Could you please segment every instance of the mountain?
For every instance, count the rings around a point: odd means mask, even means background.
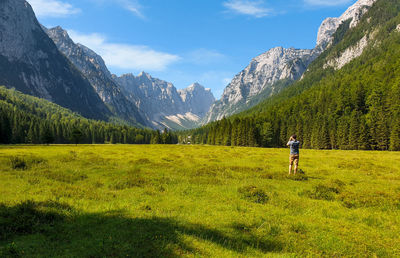
[[[194,84],[183,90],[179,91],[171,83],[155,78],[145,72],[141,72],[137,77],[131,74],[126,74],[119,77],[114,75],[112,78],[128,92],[128,97],[135,101],[138,108],[144,112],[146,118],[152,122],[153,127],[160,128],[183,129],[187,129],[196,127],[203,116],[215,99],[210,90],[198,84]]]
[[[210,90],[196,83],[183,90],[177,90],[172,84],[162,80],[154,78],[150,75],[144,72],[136,76],[129,74],[118,77],[110,73],[105,64],[103,59],[93,51],[86,47],[80,44],[75,44],[66,31],[60,27],[56,27],[51,29],[45,30],[49,36],[55,43],[58,48],[82,73],[89,81],[102,100],[107,104],[117,117],[142,124],[161,129],[165,127],[175,129],[189,129],[197,126],[200,119],[204,117],[215,99]]]
[[[88,80],[103,102],[107,104],[107,105],[114,114],[116,116],[134,124],[138,123],[144,125],[149,124],[142,116],[136,105],[127,98],[120,87],[115,83],[101,56],[97,55],[95,52],[81,44],[75,44],[66,31],[59,27],[44,30],[54,42],[58,48],[78,69]]]
[[[324,49],[332,43],[333,39],[333,35],[337,30],[342,23],[349,21],[348,28],[354,28],[358,24],[362,17],[377,0],[359,0],[354,4],[347,9],[340,17],[336,18],[328,18],[323,21],[319,29],[317,39],[317,45],[323,47]]]
[[[346,10],[343,15],[338,18],[328,18],[322,22],[318,32],[317,43],[315,48],[310,50],[276,47],[253,59],[249,65],[242,71],[234,77],[230,84],[226,87],[220,100],[214,103],[206,116],[202,121],[204,124],[216,120],[238,113],[258,104],[264,99],[270,97],[300,78],[307,69],[310,64],[334,41],[333,35],[338,29],[343,24],[347,26],[343,31],[356,26],[362,17],[368,10],[376,0],[360,0]],[[339,66],[357,56],[347,53],[343,59],[337,62]],[[362,43],[359,49],[366,45]]]
[[[234,77],[230,84],[226,87],[220,100],[214,103],[204,120],[205,123],[221,119],[244,110],[256,104],[251,100],[261,94],[266,98],[274,94],[287,84],[300,78],[309,65],[320,53],[318,50],[304,50],[291,48],[287,49],[280,47],[272,49],[261,55],[253,59],[249,65],[242,71]],[[277,84],[280,80],[281,84]]]
[[[349,22],[343,22],[332,36],[327,48],[308,68],[301,79],[288,86],[280,92],[256,106],[232,117],[211,123],[204,127],[186,133],[193,143],[201,143],[231,145],[250,146],[283,147],[291,134],[297,134],[303,148],[326,149],[392,150],[400,151],[400,65],[400,2],[396,0],[377,0],[359,20],[355,26],[351,28]],[[348,54],[352,54],[339,66],[332,65]],[[185,139],[184,134],[180,138]]]
[[[111,114],[109,110],[102,101],[89,82],[63,54],[61,54],[54,43],[43,30],[38,22],[30,5],[24,0],[2,0],[0,3],[0,36],[1,40],[0,45],[0,85],[4,85],[10,88],[15,88],[21,92],[39,97],[44,98],[81,114],[86,117],[106,120]]]
[[[180,95],[182,100],[185,104],[187,111],[196,115],[200,117],[204,117],[210,108],[210,106],[216,101],[211,91],[211,89],[207,89],[203,86],[198,83],[194,83],[186,88],[178,91]]]

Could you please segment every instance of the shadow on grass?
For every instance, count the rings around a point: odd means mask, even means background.
[[[11,207],[0,204],[0,257],[36,256],[55,257],[60,256],[79,257],[175,257],[186,254],[204,254],[201,250],[197,250],[184,241],[184,236],[190,236],[216,244],[223,248],[241,253],[251,247],[265,253],[282,250],[282,246],[280,242],[265,238],[260,238],[252,234],[230,236],[219,231],[195,224],[183,224],[175,220],[155,217],[151,218],[128,218],[119,213],[93,214],[81,213],[67,205],[56,202],[37,202],[29,201]]]

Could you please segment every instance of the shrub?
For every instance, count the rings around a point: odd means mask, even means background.
[[[267,194],[261,189],[260,189],[255,186],[246,186],[238,189],[238,191],[242,196],[243,198],[255,203],[264,204],[269,200],[269,198]]]
[[[345,184],[345,183],[339,180],[335,180],[328,183],[315,185],[312,191],[308,191],[307,194],[310,198],[315,199],[323,200],[327,200],[331,201],[335,199],[337,194],[341,193]]]
[[[12,157],[10,158],[11,168],[15,170],[23,170],[27,169],[27,163],[24,159],[24,158],[19,157],[15,156],[17,157]]]

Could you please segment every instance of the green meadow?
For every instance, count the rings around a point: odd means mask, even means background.
[[[47,146],[0,146],[0,257],[173,257],[180,256],[197,257],[201,256],[224,257],[276,257],[316,256],[389,257],[400,256],[400,156],[398,152],[301,150],[300,167],[303,173],[288,177],[288,149],[163,145],[51,145]]]

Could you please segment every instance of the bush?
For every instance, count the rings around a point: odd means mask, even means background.
[[[268,195],[261,189],[259,189],[255,186],[248,186],[240,188],[239,187],[238,191],[242,196],[243,198],[248,200],[254,202],[254,203],[265,204],[269,199]]]
[[[341,193],[345,184],[345,183],[339,180],[335,180],[328,183],[315,185],[313,191],[308,191],[307,194],[310,198],[315,199],[324,200],[328,200],[330,201],[335,200],[337,194]]]
[[[27,169],[27,163],[23,158],[19,157],[11,157],[10,159],[11,167],[12,169],[17,170],[23,170]]]

